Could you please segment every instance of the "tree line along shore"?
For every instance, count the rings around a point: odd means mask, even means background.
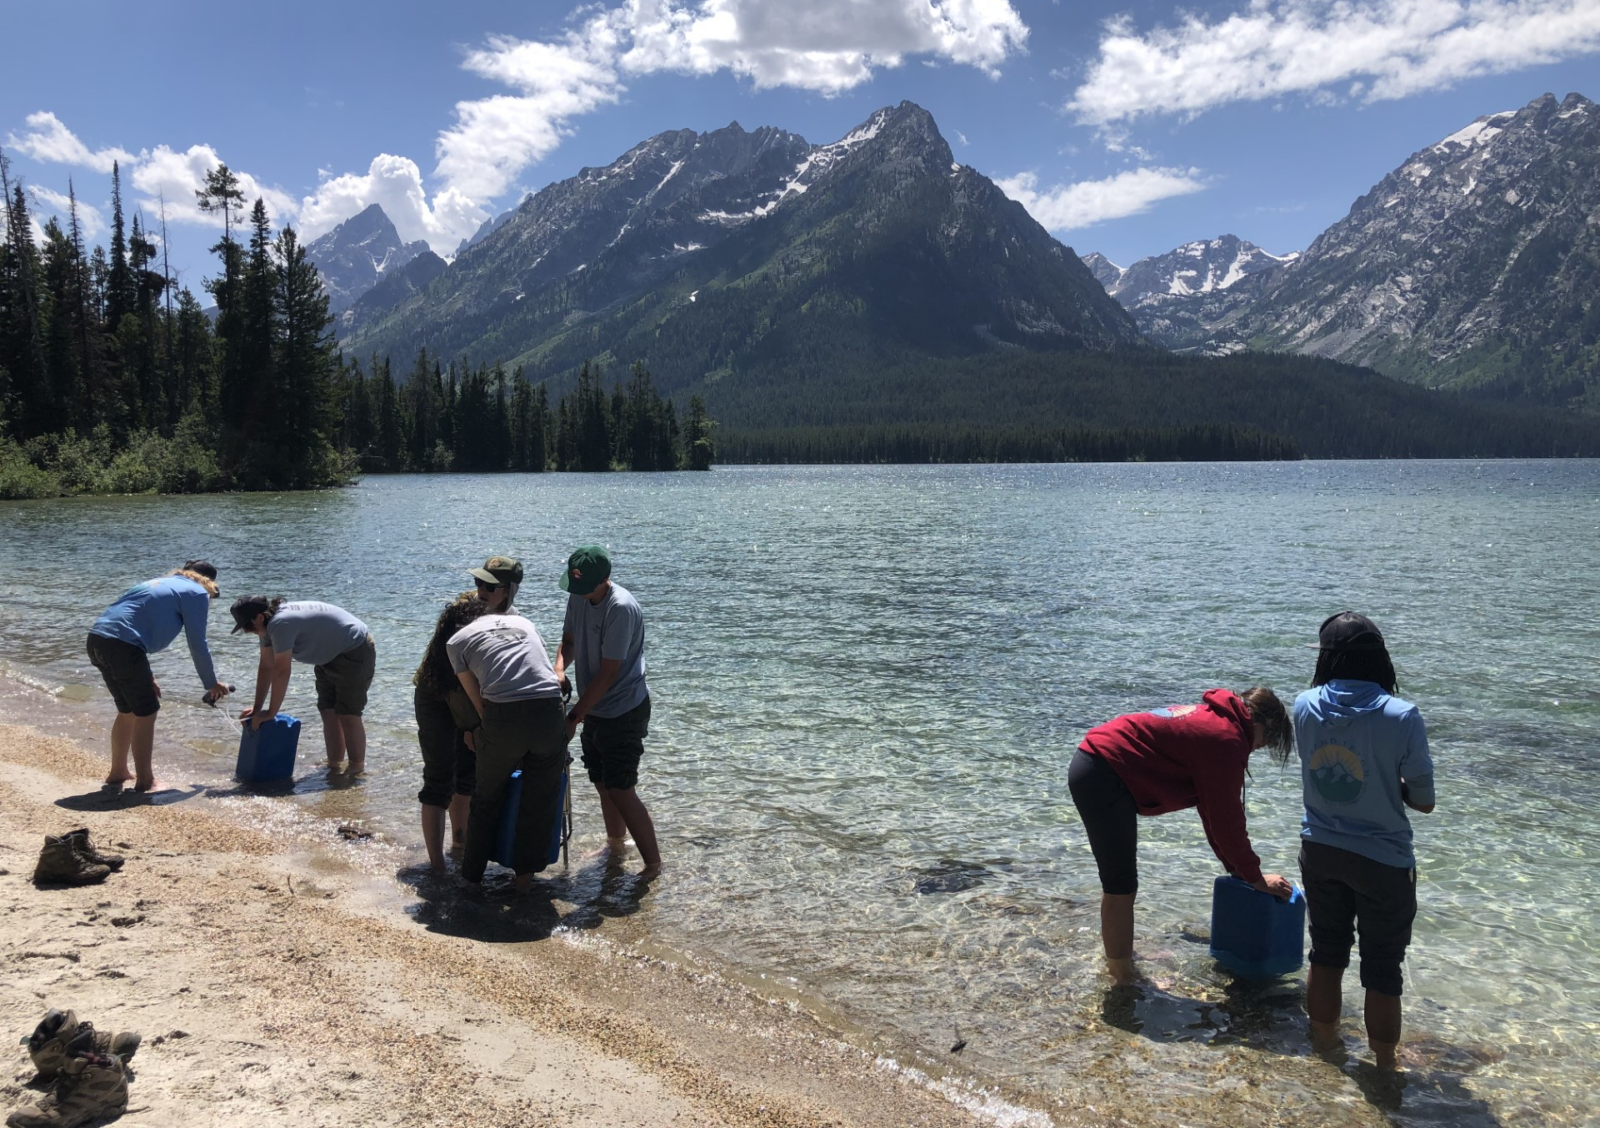
[[[338,352],[322,280],[292,226],[275,232],[261,199],[246,213],[238,180],[224,164],[210,173],[196,203],[222,224],[219,275],[205,283],[216,309],[207,311],[189,288],[177,286],[165,253],[165,220],[124,215],[119,167],[113,165],[110,245],[88,248],[73,193],[65,227],[52,216],[36,231],[24,185],[13,180],[0,152],[5,221],[0,236],[0,499],[80,494],[304,489],[343,485],[368,472],[708,469],[714,460],[713,425],[697,397],[690,400],[683,421],[640,364],[608,391],[598,366],[585,365],[575,384],[552,405],[546,388],[501,365],[470,367],[420,352],[405,381],[395,382],[387,357],[362,362]]]

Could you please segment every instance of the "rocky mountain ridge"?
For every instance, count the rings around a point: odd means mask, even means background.
[[[337,316],[352,306],[388,274],[400,270],[423,252],[431,253],[426,241],[402,242],[397,230],[380,205],[374,203],[306,246],[306,255],[317,267],[330,300],[330,311]]]
[[[880,110],[840,140],[820,146],[773,126],[746,132],[737,122],[713,132],[671,131],[645,140],[605,168],[588,168],[525,199],[511,215],[467,245],[437,280],[373,324],[357,327],[346,340],[351,351],[405,355],[423,347],[476,361],[521,363],[540,376],[567,372],[588,357],[624,364],[644,358],[666,387],[780,364],[798,350],[962,354],[1005,348],[1112,348],[1137,342],[1137,328],[1083,264],[986,178],[955,161],[929,113],[909,102]]]
[[[1162,297],[1132,295],[1119,274],[1112,282],[1146,334],[1172,349],[1215,353],[1254,349],[1302,352],[1368,366],[1408,381],[1536,402],[1573,403],[1600,411],[1600,106],[1576,93],[1559,102],[1548,93],[1516,111],[1489,114],[1414,154],[1360,198],[1299,257],[1256,271],[1228,286]],[[1106,264],[1095,268],[1103,279],[1111,276]]]

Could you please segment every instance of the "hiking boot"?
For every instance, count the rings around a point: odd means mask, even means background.
[[[78,1022],[73,1011],[52,1009],[38,1025],[31,1036],[23,1040],[40,1079],[49,1080],[57,1076],[70,1054],[80,1049],[104,1055],[114,1055],[125,1063],[132,1058],[142,1042],[142,1036],[133,1032],[108,1033],[95,1030],[90,1022]]]
[[[79,1048],[78,1039],[57,1077],[53,1092],[43,1097],[35,1104],[18,1109],[8,1116],[6,1123],[9,1128],[73,1128],[94,1121],[119,1115],[126,1110],[128,1099],[127,1079],[121,1063],[116,1056]]]
[[[70,836],[46,836],[33,878],[35,884],[51,883],[81,885],[102,881],[111,873],[109,865],[92,862],[77,851]]]
[[[93,845],[88,828],[80,828],[68,832],[64,837],[72,842],[74,849],[91,863],[104,865],[113,871],[121,870],[125,859],[120,855],[103,853]]]

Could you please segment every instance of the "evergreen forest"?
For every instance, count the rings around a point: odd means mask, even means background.
[[[640,364],[607,392],[598,367],[586,366],[555,405],[518,370],[443,364],[423,350],[398,385],[385,358],[363,365],[338,353],[322,281],[292,226],[274,232],[262,199],[247,211],[238,179],[224,164],[212,170],[195,202],[221,223],[217,275],[205,283],[213,309],[175,281],[165,254],[165,221],[124,212],[120,168],[113,165],[110,246],[87,247],[73,188],[65,227],[53,216],[37,228],[23,184],[14,181],[0,152],[5,225],[0,232],[0,499],[73,494],[305,489],[345,484],[364,471],[708,469],[714,460],[713,423],[693,397],[681,425],[673,402],[663,400]]]

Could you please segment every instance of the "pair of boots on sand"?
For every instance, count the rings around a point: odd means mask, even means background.
[[[120,855],[106,854],[97,849],[91,839],[87,828],[79,828],[58,836],[47,836],[32,879],[36,885],[45,884],[85,885],[102,881],[112,872],[122,868],[124,860]]]
[[[128,1085],[124,1063],[133,1057],[141,1042],[141,1035],[129,1032],[109,1033],[96,1031],[90,1022],[80,1022],[72,1011],[50,1010],[31,1035],[23,1039],[41,1081],[51,1082],[51,1089],[35,1103],[13,1111],[6,1119],[7,1128],[70,1128],[122,1114],[128,1105]]]

